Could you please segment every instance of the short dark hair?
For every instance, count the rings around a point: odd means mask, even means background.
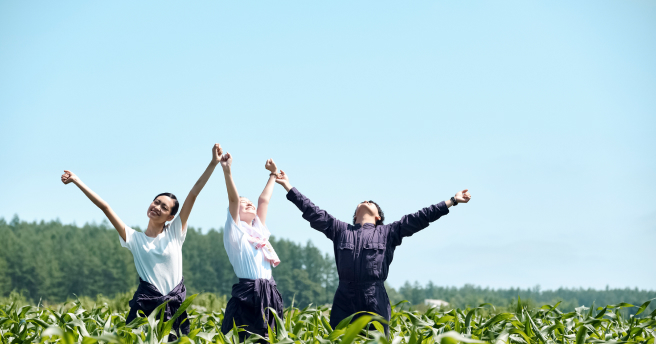
[[[171,193],[160,193],[155,197],[153,201],[157,199],[160,196],[166,196],[174,200],[174,206],[171,208],[170,215],[176,215],[179,208],[179,203],[175,195]]]
[[[371,200],[370,199],[369,203],[373,203],[376,207],[378,211],[380,218],[378,221],[377,219],[375,225],[382,225],[384,224],[384,220],[385,218],[384,213],[380,207],[377,203]],[[356,222],[357,206],[353,216],[353,223],[355,226]]]

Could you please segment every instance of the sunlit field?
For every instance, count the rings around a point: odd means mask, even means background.
[[[514,309],[499,310],[487,303],[475,308],[412,310],[404,301],[392,306],[389,338],[384,334],[382,324],[385,320],[374,314],[363,313],[357,319],[347,318],[334,329],[329,324],[329,306],[311,306],[300,309],[292,306],[285,309],[284,317],[276,315],[277,327],[270,330],[267,340],[253,335],[245,342],[266,341],[273,343],[395,343],[419,344],[442,343],[446,344],[465,343],[569,344],[598,343],[630,343],[653,344],[656,327],[656,310],[647,315],[650,300],[638,306],[625,303],[600,307],[580,307],[571,312],[561,312],[557,304],[531,308],[518,301]],[[89,305],[88,298],[55,306],[23,305],[13,302],[0,305],[0,339],[3,344],[38,343],[89,344],[98,343],[166,343],[174,320],[160,321],[161,312],[155,311],[150,316],[139,318],[126,325],[127,302],[107,302]],[[174,316],[174,319],[186,308],[191,324],[191,333],[178,339],[175,343],[237,343],[240,329],[235,327],[225,335],[220,332],[225,299],[214,299],[205,295],[191,295]]]

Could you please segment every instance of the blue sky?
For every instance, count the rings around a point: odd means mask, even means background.
[[[625,287],[656,289],[656,181],[656,134],[656,3],[650,1],[454,2],[342,1],[230,2],[200,1],[189,3],[168,1],[56,2],[2,1],[0,11],[0,216],[10,219],[15,213],[25,220],[58,219],[65,223],[101,222],[104,216],[74,186],[63,186],[58,179],[65,168],[74,171],[113,207],[128,225],[146,226],[146,209],[154,194],[167,191],[184,198],[211,158],[210,149],[216,141],[234,155],[234,172],[240,194],[256,200],[267,178],[264,161],[271,157],[289,174],[293,185],[335,216],[348,222],[358,201],[371,198],[380,204],[390,221],[448,198],[460,189],[469,188],[474,198],[398,247],[388,281],[396,288],[407,280],[448,285],[473,284],[494,287]],[[310,228],[277,185],[267,221],[273,234],[303,243],[309,241],[332,255],[332,242]],[[189,223],[204,230],[222,227],[226,219],[227,199],[221,171],[217,170],[196,203]]]

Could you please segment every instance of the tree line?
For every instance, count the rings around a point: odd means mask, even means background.
[[[26,222],[15,216],[10,222],[0,217],[0,298],[15,290],[31,301],[45,300],[52,303],[62,302],[75,296],[95,296],[100,294],[110,297],[135,290],[139,281],[130,251],[120,246],[117,232],[106,222],[81,226],[54,221]],[[500,307],[511,307],[519,295],[523,300],[537,304],[562,302],[561,309],[572,309],[581,305],[603,305],[623,302],[640,303],[656,297],[656,292],[634,289],[562,289],[542,291],[538,288],[524,289],[492,289],[473,286],[453,287],[438,286],[430,282],[425,286],[406,282],[399,290],[386,286],[392,303],[406,300],[415,305],[422,305],[425,299],[439,299],[449,302],[451,306],[463,308],[488,302]],[[293,298],[296,305],[303,306],[310,303],[322,305],[331,303],[339,280],[332,255],[324,254],[310,242],[303,245],[284,239],[272,237],[271,241],[283,263],[273,269],[273,274],[286,305],[290,305]],[[203,292],[230,296],[232,285],[238,281],[224,249],[222,229],[202,232],[189,226],[183,250],[183,273],[189,294]]]
[[[130,251],[120,246],[118,234],[106,221],[100,224],[86,224],[80,227],[55,221],[25,222],[15,217],[9,222],[0,217],[0,237],[2,241],[0,253],[0,296],[6,296],[12,291],[16,291],[32,301],[45,300],[53,303],[64,301],[75,296],[95,296],[99,294],[111,297],[117,294],[136,290],[139,280]],[[288,240],[272,238],[271,242],[283,263],[274,269],[274,277],[288,305],[295,296],[295,304],[323,304],[330,303],[338,282],[337,274],[332,257],[324,254],[311,243],[301,245]],[[206,234],[189,226],[183,249],[183,274],[188,293],[208,292],[220,295],[230,295],[233,284],[238,281],[224,248],[222,230],[210,230]]]
[[[499,308],[514,309],[520,298],[522,304],[531,307],[560,303],[559,309],[566,311],[572,311],[577,307],[583,306],[590,307],[594,305],[596,307],[617,304],[624,302],[638,306],[647,301],[656,298],[656,291],[650,290],[641,290],[637,288],[623,288],[598,290],[590,288],[560,288],[553,290],[541,290],[539,286],[525,289],[518,288],[498,289],[484,288],[479,286],[467,285],[460,287],[452,287],[438,286],[430,281],[426,286],[422,286],[417,283],[411,284],[407,281],[394,296],[398,301],[405,299],[416,305],[423,303],[425,299],[439,299],[447,302],[453,307],[458,307],[463,309],[468,306],[477,306],[487,302]],[[656,302],[652,302],[647,309],[648,313],[656,309]],[[632,314],[636,312],[637,308],[628,309],[628,313]]]

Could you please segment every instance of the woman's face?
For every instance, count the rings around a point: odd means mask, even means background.
[[[255,218],[256,214],[256,208],[252,202],[245,197],[241,197],[239,205],[239,214],[240,220],[246,222],[250,224]]]
[[[175,204],[174,200],[167,196],[162,195],[153,200],[153,201],[148,208],[147,215],[151,220],[158,222],[162,222],[171,221],[174,217],[174,215],[171,215],[171,210]]]

